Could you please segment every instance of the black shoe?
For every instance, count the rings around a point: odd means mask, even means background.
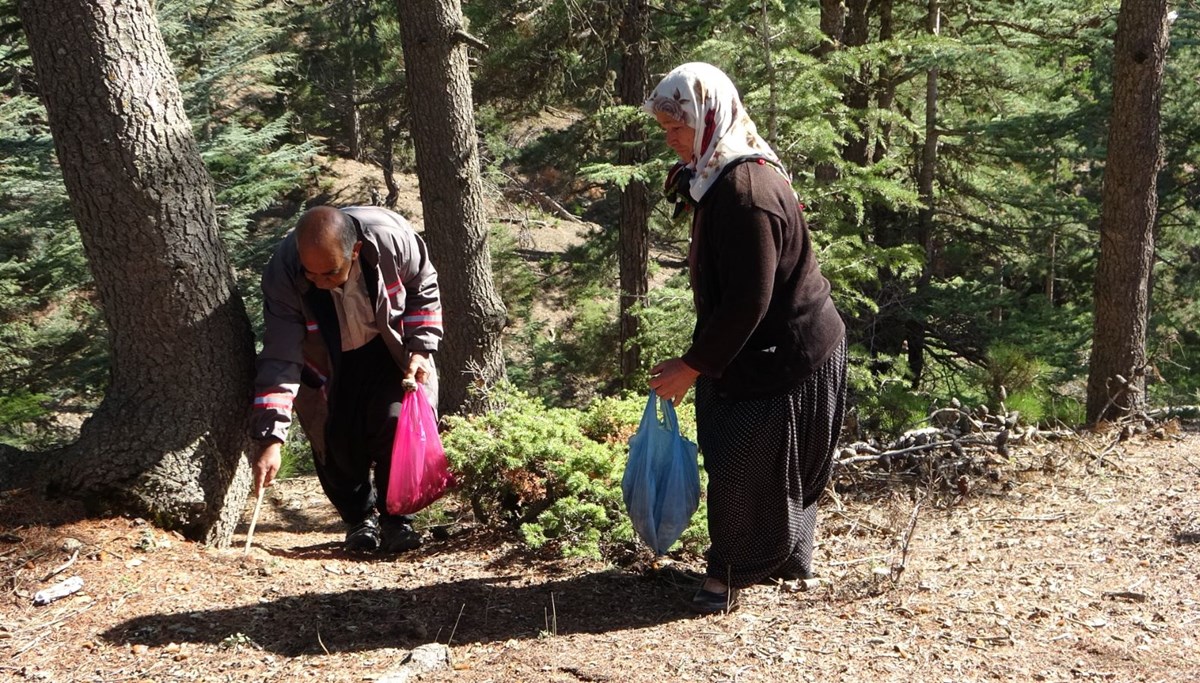
[[[398,553],[416,549],[422,545],[422,538],[420,533],[414,530],[410,522],[404,517],[384,516],[380,518],[381,524],[381,536],[380,551],[387,553]]]
[[[369,552],[377,550],[380,545],[380,528],[377,514],[372,513],[357,524],[351,525],[346,533],[344,546],[346,550],[358,552]]]
[[[729,589],[724,592],[713,592],[700,587],[689,602],[689,607],[695,612],[702,614],[715,614],[732,612],[740,606],[739,598],[737,589]]]

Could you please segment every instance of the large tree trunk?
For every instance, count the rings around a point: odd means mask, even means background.
[[[1167,46],[1167,0],[1122,0],[1115,39],[1113,101],[1103,185],[1099,256],[1094,291],[1095,321],[1088,382],[1086,413],[1089,422],[1114,419],[1145,407],[1146,333],[1149,296],[1148,282],[1153,263],[1155,218],[1157,210],[1157,174],[1163,158],[1159,140],[1161,92]]]
[[[633,341],[638,334],[639,322],[633,309],[644,300],[648,290],[648,192],[645,183],[635,180],[628,183],[621,192],[619,225],[620,319],[621,376],[625,388],[631,388],[632,379],[639,368],[641,359],[640,348]],[[620,26],[620,41],[624,49],[618,87],[621,103],[640,106],[646,96],[648,73],[649,0],[628,0]],[[622,165],[636,165],[647,160],[643,130],[640,125],[632,124],[622,131],[618,163]]]
[[[445,412],[474,411],[482,406],[468,389],[474,385],[489,387],[506,377],[500,338],[507,314],[494,286],[487,235],[467,51],[464,41],[479,42],[464,32],[460,0],[399,0],[402,45],[411,107],[411,126],[426,229],[426,239],[439,272],[446,333],[445,344],[438,357],[441,376],[439,406]]]
[[[79,441],[57,454],[45,468],[54,491],[85,498],[97,508],[136,514],[216,545],[226,545],[241,514],[250,479],[243,453],[248,443],[246,423],[251,397],[253,342],[248,319],[218,232],[211,181],[201,161],[150,1],[99,2],[84,0],[26,0],[18,5],[69,196],[111,336],[111,384],[100,407],[83,427]]]

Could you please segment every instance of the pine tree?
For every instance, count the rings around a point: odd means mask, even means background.
[[[1123,0],[1116,33],[1112,115],[1110,119],[1102,205],[1100,254],[1095,283],[1095,323],[1087,392],[1087,421],[1109,420],[1142,410],[1146,406],[1145,379],[1147,373],[1146,328],[1149,321],[1150,275],[1154,258],[1154,230],[1158,208],[1157,179],[1161,164],[1160,127],[1162,86],[1168,43],[1167,0]]]
[[[93,505],[146,516],[197,539],[223,546],[229,542],[248,489],[249,471],[244,459],[253,345],[249,325],[217,227],[212,187],[187,122],[181,95],[150,3],[138,1],[106,6],[76,0],[22,2],[19,7],[63,177],[111,334],[112,380],[102,404],[84,425],[79,441],[49,457],[22,462],[56,490],[91,501]],[[0,466],[0,482],[11,484],[29,474],[9,461]]]

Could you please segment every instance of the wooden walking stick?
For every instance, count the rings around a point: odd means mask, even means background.
[[[244,554],[248,554],[250,550],[254,531],[258,520],[265,491],[266,486],[260,486],[258,491],[257,498],[248,532],[244,550]]]

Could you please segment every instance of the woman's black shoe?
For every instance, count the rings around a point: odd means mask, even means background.
[[[689,603],[689,607],[694,611],[701,614],[712,614],[732,612],[740,605],[737,589],[730,589],[724,592],[713,592],[700,587]]]

